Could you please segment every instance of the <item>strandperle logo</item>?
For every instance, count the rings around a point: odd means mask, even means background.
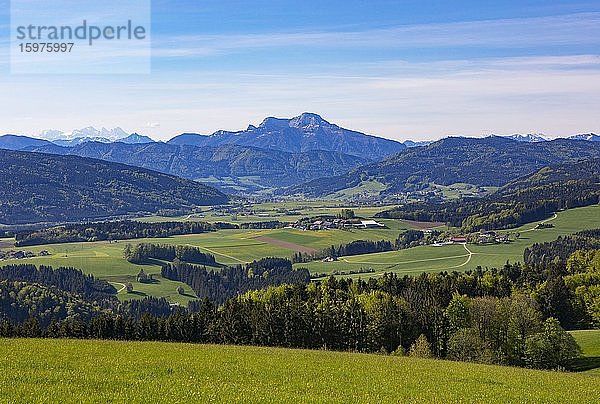
[[[150,0],[79,0],[75,3],[71,0],[11,0],[11,72],[17,74],[150,74],[151,56],[151,25]]]
[[[30,24],[26,26],[19,26],[15,28],[17,32],[16,37],[18,40],[39,41],[45,41],[86,40],[90,46],[97,40],[146,40],[146,28],[140,25],[136,25],[129,19],[126,24],[114,26],[109,25],[105,26],[88,25],[87,20],[83,20],[81,25],[74,27],[66,25],[60,26],[41,26]]]

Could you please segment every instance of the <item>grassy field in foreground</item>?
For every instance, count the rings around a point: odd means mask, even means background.
[[[389,403],[396,402],[482,402],[490,403],[559,402],[587,403],[600,401],[599,378],[588,375],[538,371],[514,368],[398,357],[331,352],[248,347],[195,345],[145,342],[3,339],[0,344],[0,402],[129,402],[133,403],[160,402],[325,402],[329,403],[350,402]]]
[[[534,229],[537,223],[531,223],[507,232],[520,234],[520,238],[509,244],[483,245],[467,244],[468,251],[462,246],[454,245],[437,247],[425,246],[387,253],[361,255],[346,257],[336,262],[315,262],[297,265],[309,268],[312,273],[330,273],[334,271],[342,271],[357,270],[363,268],[373,268],[377,273],[394,272],[405,274],[418,274],[424,272],[434,272],[473,269],[478,266],[487,267],[500,267],[508,261],[514,262],[522,261],[524,249],[532,244],[555,240],[557,237],[567,235],[586,229],[600,228],[600,204],[586,207],[568,210],[559,213],[547,223],[553,223],[554,228],[540,229]]]

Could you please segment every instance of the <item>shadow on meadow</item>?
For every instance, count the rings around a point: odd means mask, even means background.
[[[595,357],[582,357],[577,359],[573,361],[571,368],[573,371],[578,372],[588,371],[593,369],[600,368],[600,355]]]

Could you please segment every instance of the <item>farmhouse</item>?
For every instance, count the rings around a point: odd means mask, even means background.
[[[494,231],[481,231],[479,235],[479,236],[478,240],[480,244],[491,243],[495,242],[496,234]]]
[[[450,241],[453,243],[465,243],[467,242],[467,238],[464,236],[456,236],[451,238],[450,238],[449,242]]]

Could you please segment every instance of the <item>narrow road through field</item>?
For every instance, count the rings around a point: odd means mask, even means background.
[[[125,289],[126,287],[126,285],[122,283],[118,282],[110,282],[108,283],[115,284],[121,286],[121,288],[117,290],[117,293],[119,293]]]
[[[344,262],[352,264],[361,264],[382,265],[391,264],[389,268],[399,265],[406,264],[423,262],[434,261],[444,260],[456,258],[468,257],[468,255],[458,255],[456,256],[452,256],[433,258],[417,260],[406,261],[394,263],[386,262],[375,262],[369,261],[365,262],[357,261],[349,261],[345,258],[342,259]]]
[[[447,269],[451,269],[460,268],[465,266],[469,264],[471,260],[474,253],[468,248],[466,243],[462,244],[462,245],[465,250],[468,254],[466,255],[459,255],[443,257],[423,259],[418,260],[404,261],[395,263],[383,262],[374,262],[370,261],[366,262],[362,261],[350,261],[345,258],[340,259],[343,261],[350,264],[383,265],[390,264],[385,269],[390,269],[400,265],[426,262],[447,260],[449,259],[462,258],[466,257],[467,258],[465,262],[461,264],[454,266],[446,268]]]
[[[550,221],[554,220],[559,216],[555,212],[553,217],[542,221],[536,224],[533,228],[521,231],[521,233],[529,232],[532,231],[536,230],[537,225],[540,224],[544,224]]]
[[[474,253],[468,248],[466,243],[462,244],[464,248],[468,253],[469,254],[467,260],[462,264],[453,267],[447,268],[449,269],[458,268],[468,265],[471,260]]]

